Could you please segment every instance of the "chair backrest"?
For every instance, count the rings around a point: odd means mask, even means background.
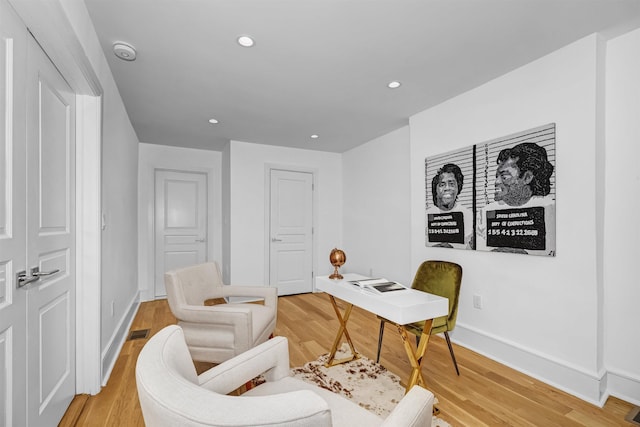
[[[456,263],[445,261],[429,260],[423,262],[419,267],[413,281],[412,288],[448,298],[449,302],[449,313],[447,317],[447,329],[452,330],[455,326],[457,315],[458,302],[462,276],[462,267]]]
[[[179,425],[182,417],[174,406],[179,407],[180,403],[177,399],[167,398],[173,394],[191,395],[199,390],[197,374],[188,349],[185,343],[182,329],[175,325],[171,325],[158,332],[146,343],[139,356],[136,365],[136,383],[143,416],[147,425]]]
[[[203,305],[204,301],[208,299],[222,297],[222,288],[223,284],[222,277],[217,262],[208,262],[169,271],[165,273],[165,284],[168,300],[172,311],[183,305]]]
[[[191,427],[222,426],[235,427],[284,425],[293,427],[312,426],[331,426],[331,413],[327,402],[311,390],[303,389],[270,395],[241,397],[221,394],[214,391],[215,387],[211,383],[206,388],[200,384],[184,338],[183,329],[176,325],[170,325],[155,334],[145,345],[140,353],[136,365],[136,385],[145,425],[157,427]],[[288,375],[288,350],[287,340],[282,338],[273,342],[274,346],[284,343],[284,353],[277,351],[261,359],[260,352],[264,349],[253,348],[254,353],[245,357],[246,363],[268,364],[277,355],[284,354],[286,370]],[[242,365],[236,370],[222,364],[211,369],[219,369],[217,376],[222,383],[238,381],[237,377],[242,377],[247,375]],[[207,382],[216,381],[211,376]]]

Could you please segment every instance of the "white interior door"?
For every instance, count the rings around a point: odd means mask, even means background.
[[[313,174],[302,172],[272,169],[270,173],[270,219],[269,266],[270,286],[277,286],[279,295],[283,295],[312,292],[313,262]]]
[[[27,421],[29,425],[54,425],[59,422],[75,394],[75,135],[75,94],[33,38],[28,36],[27,61],[27,161],[26,165],[27,181],[27,275],[37,279],[23,288],[27,295]]]
[[[74,138],[75,96],[5,0],[0,0],[0,174],[0,425],[56,425],[62,417],[75,393],[75,367],[74,192]],[[24,280],[19,281],[17,275],[23,271]]]
[[[161,297],[166,296],[164,281],[164,273],[173,269],[205,262],[207,258],[207,223],[208,213],[207,190],[207,175],[203,173],[165,170],[155,170],[155,297]]]
[[[27,31],[5,0],[0,0],[0,426],[26,426],[26,292],[17,288],[16,273],[26,268],[26,172],[25,108],[27,49]]]

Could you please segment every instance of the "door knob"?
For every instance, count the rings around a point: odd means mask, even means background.
[[[282,239],[278,239],[274,237],[272,237],[271,241],[274,242],[279,242],[283,241]]]
[[[199,242],[203,242],[207,241],[203,238],[201,239],[197,239],[194,241]]]

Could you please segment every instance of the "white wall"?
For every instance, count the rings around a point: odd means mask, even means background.
[[[593,402],[601,401],[599,380],[602,374],[597,358],[599,317],[596,246],[596,124],[596,70],[598,38],[591,36],[411,118],[412,230],[412,263],[414,268],[426,258],[450,259],[463,265],[464,273],[457,327],[453,337],[459,342]],[[478,143],[545,124],[556,122],[557,177],[557,256],[543,257],[424,247],[425,157]],[[484,305],[482,310],[472,308],[474,294],[482,296]]]
[[[65,0],[61,3],[81,45],[103,89],[102,102],[102,196],[102,211],[105,216],[105,225],[101,237],[101,293],[100,300],[101,324],[100,335],[103,378],[112,366],[138,301],[137,222],[132,219],[137,217],[137,190],[138,140],[134,131],[83,1],[79,0]],[[114,309],[113,316],[111,309],[113,303]]]
[[[343,248],[348,258],[341,271],[359,273],[376,277],[386,277],[410,285],[415,273],[411,268],[410,245],[411,228],[408,219],[410,215],[410,189],[409,156],[409,127],[406,126],[344,153],[343,154],[343,217],[344,231]]]
[[[222,265],[221,188],[221,163],[222,153],[214,151],[181,148],[143,143],[139,143],[140,156],[139,161],[139,218],[139,263],[140,269],[139,282],[142,300],[154,300],[155,255],[154,206],[155,169],[165,169],[206,173],[208,180],[207,184],[208,192],[208,236],[207,259],[217,261]]]
[[[230,241],[229,258],[225,260],[225,267],[231,270],[223,272],[231,284],[258,285],[268,283],[268,269],[266,265],[268,230],[265,230],[265,211],[266,193],[265,172],[270,164],[315,172],[315,240],[314,244],[316,274],[330,274],[332,270],[328,259],[331,249],[342,244],[342,163],[340,154],[231,141],[229,149],[229,218],[223,218],[223,224],[229,224]]]
[[[640,239],[640,224],[637,218],[640,211],[640,199],[637,192],[640,187],[640,171],[638,164],[640,153],[640,47],[640,29],[612,40],[608,43],[607,52],[606,87],[606,182],[604,281],[606,285],[604,294],[605,328],[605,362],[608,372],[607,385],[610,393],[640,406],[640,342],[637,338],[637,327],[640,323],[640,287],[638,283],[640,271],[638,243]]]

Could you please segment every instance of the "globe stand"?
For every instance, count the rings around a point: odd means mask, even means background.
[[[343,276],[339,273],[338,269],[339,267],[338,265],[334,265],[334,272],[329,277],[329,279],[338,280],[344,279],[343,278]]]

